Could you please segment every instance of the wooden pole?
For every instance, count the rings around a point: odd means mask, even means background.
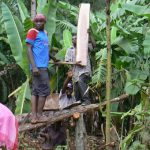
[[[111,118],[110,113],[110,106],[111,90],[111,40],[110,36],[111,38],[110,19],[110,0],[106,0],[106,29],[107,45],[107,69],[106,84],[106,99],[107,103],[106,108],[106,146],[109,142],[110,144],[110,122]],[[110,150],[110,148],[108,147],[105,148],[108,150]]]
[[[33,19],[36,15],[36,0],[31,0],[31,19]]]
[[[84,121],[83,114],[84,113],[81,113],[80,118],[77,120],[75,132],[75,142],[76,150],[87,150],[86,145],[87,147],[87,135]]]

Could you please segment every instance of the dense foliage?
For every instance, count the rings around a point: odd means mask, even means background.
[[[150,16],[150,11],[149,0],[116,0],[111,5],[111,32],[112,54],[112,84],[111,97],[113,98],[125,93],[130,95],[128,99],[123,103],[112,104],[111,109],[113,113],[112,122],[115,126],[119,126],[117,131],[119,136],[120,144],[121,149],[149,149],[149,131],[150,133],[149,124],[150,120],[149,117],[150,74],[150,26],[149,22]],[[29,110],[30,96],[29,84],[30,78],[26,53],[25,37],[27,30],[33,26],[30,16],[30,5],[22,0],[11,0],[5,1],[1,0],[0,19],[0,70],[7,70],[2,76],[0,73],[0,86],[2,87],[0,90],[0,100],[6,103],[8,99],[8,95],[13,91],[11,100],[16,100],[17,105],[16,112],[17,113],[27,112]],[[77,20],[80,1],[61,1],[50,0],[45,2],[38,0],[37,3],[37,11],[45,14],[47,18],[46,28],[49,36],[49,42],[51,46],[51,52],[59,59],[63,61],[66,49],[71,45],[71,38],[73,33],[76,33]],[[90,52],[93,72],[92,80],[90,84],[91,90],[99,99],[99,101],[104,101],[106,90],[105,85],[107,52],[106,49],[106,17],[105,12],[102,8],[105,6],[104,1],[100,0],[98,2],[90,1],[92,8],[90,20],[90,35],[96,42],[96,48]],[[57,68],[54,65],[50,64],[49,69],[51,77],[51,92],[58,91],[63,84],[57,84],[63,82],[68,66]],[[16,64],[16,68],[8,70],[8,66],[12,66],[12,64]]]

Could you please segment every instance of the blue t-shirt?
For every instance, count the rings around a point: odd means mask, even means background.
[[[31,44],[32,46],[32,50],[33,56],[36,66],[36,67],[41,68],[46,68],[48,67],[49,59],[49,53],[48,38],[47,34],[43,31],[39,31],[33,28],[29,30],[27,34],[26,40],[25,40],[27,44]]]

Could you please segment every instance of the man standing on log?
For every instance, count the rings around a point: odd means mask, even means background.
[[[80,62],[78,62],[74,65],[72,69],[73,73],[74,88],[75,96],[76,100],[80,100],[82,104],[80,105],[87,105],[91,103],[91,100],[89,94],[89,90],[88,83],[90,79],[91,75],[91,66],[89,56],[87,58],[87,64],[86,66],[82,66],[81,67]],[[67,50],[65,58],[65,61],[71,62],[75,62],[76,60],[76,45],[77,37],[75,36],[73,36],[72,40],[73,46]]]
[[[46,22],[46,19],[44,15],[42,14],[37,14],[34,19],[35,28],[30,29],[27,34],[26,41],[28,49],[27,54],[28,52],[28,58],[30,63],[30,67],[32,74],[33,81],[32,82],[32,98],[31,102],[32,106],[32,110],[31,123],[45,122],[47,118],[45,117],[47,116],[42,116],[42,113],[46,98],[50,93],[49,78],[48,74],[48,70],[49,56],[55,61],[57,60],[53,57],[49,55],[49,50],[48,37],[46,31],[44,30],[44,26]]]

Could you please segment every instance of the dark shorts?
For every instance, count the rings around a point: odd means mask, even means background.
[[[50,82],[48,72],[49,71],[45,70],[39,69],[40,73],[40,75],[36,76],[33,75],[32,88],[32,95],[37,96],[48,96],[50,93]]]

